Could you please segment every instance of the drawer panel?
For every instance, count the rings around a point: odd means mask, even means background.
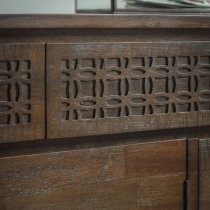
[[[166,43],[104,43],[82,44],[49,44],[47,48],[47,79],[48,87],[47,91],[48,95],[47,102],[48,111],[47,115],[48,127],[48,138],[79,136],[105,134],[150,130],[189,127],[210,125],[210,42],[182,42],[170,43]]]
[[[119,210],[154,210],[158,209],[165,210],[183,210],[183,183],[185,178],[186,148],[186,140],[171,141],[130,145],[110,147],[104,147],[64,151],[50,153],[19,156],[0,158],[0,208],[10,210],[16,209],[51,210],[94,210],[98,209]]]
[[[40,139],[44,137],[45,130],[44,107],[44,95],[45,90],[44,85],[45,80],[44,77],[45,57],[44,53],[45,51],[44,45],[40,44],[0,44],[0,143],[16,141],[20,141],[36,139]]]

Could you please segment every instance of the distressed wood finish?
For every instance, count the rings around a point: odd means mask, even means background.
[[[48,87],[47,91],[48,123],[48,138],[54,138],[76,136],[106,134],[124,132],[139,131],[187,127],[205,126],[210,124],[210,61],[209,42],[198,42],[186,43],[183,42],[179,43],[122,43],[102,44],[98,43],[90,44],[49,44],[47,47],[47,77]]]
[[[35,210],[58,209],[62,210],[93,209],[126,210],[152,210],[156,209],[167,210],[183,210],[183,183],[185,179],[186,147],[186,140],[177,140],[171,141],[120,146],[107,148],[103,147],[80,150],[72,150],[52,153],[28,155],[4,158],[0,158],[0,208],[6,210],[27,210],[31,209]]]
[[[186,184],[188,185],[188,189],[186,189],[188,194],[186,194],[187,198],[185,199],[187,200],[186,205],[186,209],[193,210],[199,210],[198,207],[199,203],[198,198],[199,194],[199,181],[198,183],[199,177],[199,162],[198,164],[199,143],[198,139],[191,139],[187,141],[187,156],[186,179],[187,180]]]
[[[107,14],[97,15],[93,14],[77,15],[0,15],[0,28],[13,29],[21,28],[22,29],[37,29],[43,28],[47,29],[66,28],[92,28],[96,29],[103,28],[107,29],[124,28],[128,29],[131,28],[162,28],[195,28],[199,29],[204,28],[209,28],[210,22],[210,15],[207,13],[181,13],[163,13],[149,13],[147,14],[123,14],[111,15]]]
[[[174,141],[154,143],[142,144],[129,146],[125,148],[126,152],[126,169],[125,174],[127,178],[132,179],[134,178],[137,179],[137,209],[148,210],[160,209],[163,210],[173,209],[174,210],[183,209],[184,202],[183,195],[183,184],[186,177],[186,140],[181,140],[179,141]]]
[[[40,44],[1,44],[0,47],[0,143],[16,141],[20,141],[44,138],[45,128],[44,99],[45,95],[44,73],[44,68],[45,59],[44,52],[45,52],[44,45]]]
[[[209,140],[197,140],[199,139],[210,139],[210,15],[199,13],[172,14],[159,12],[150,14],[80,15],[0,15],[0,210],[203,210],[209,210],[210,189],[209,184]]]
[[[207,140],[200,140],[199,143],[199,178],[200,188],[199,193],[200,191],[199,198],[199,210],[209,210],[210,204],[210,139],[205,139]]]

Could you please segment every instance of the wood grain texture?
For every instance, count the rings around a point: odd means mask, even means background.
[[[69,138],[55,139],[48,139],[32,141],[18,142],[9,143],[1,144],[0,151],[0,157],[8,157],[24,155],[28,155],[61,151],[85,149],[99,147],[103,147],[118,146],[128,144],[150,143],[160,141],[162,142],[175,139],[185,139],[186,137],[189,139],[196,137],[200,139],[208,138],[209,134],[209,127],[200,127],[194,128],[183,128],[178,130],[176,129],[161,130],[142,132],[127,133],[107,135],[94,136],[78,137],[72,137],[70,141]]]
[[[200,210],[209,210],[210,203],[209,140],[199,140],[200,153],[198,162],[198,139],[209,138],[210,113],[210,18],[209,14],[169,14],[148,14],[85,15],[0,15],[0,144],[0,176],[0,210],[182,210],[186,207],[184,199],[184,181],[189,181],[188,210],[197,210],[198,195],[200,197]],[[44,89],[48,84],[48,125],[48,136],[45,136]],[[28,103],[19,99],[21,94],[20,86],[29,82],[32,88],[25,88],[24,96]],[[67,114],[72,106],[80,112],[73,111],[71,116]],[[198,192],[198,164],[199,168],[200,196]],[[69,96],[79,94],[76,101]],[[20,70],[24,72],[18,78],[16,74]],[[47,62],[47,75],[45,75],[45,62]],[[97,97],[104,91],[104,97]],[[31,93],[31,98],[28,102],[28,93]],[[1,117],[10,114],[12,118]],[[3,88],[5,84],[9,84],[9,88]],[[45,55],[45,43],[48,48]],[[47,77],[47,85],[43,76]],[[141,104],[144,108],[140,109]]]
[[[135,145],[131,145],[126,148],[126,177],[131,178],[135,178],[139,176],[141,177],[154,176],[163,174],[178,173],[176,172],[183,173],[185,170],[185,163],[181,163],[185,158],[185,141],[167,141],[169,142],[155,143],[151,143]],[[149,167],[146,166],[149,165]]]
[[[102,15],[93,15],[89,14],[83,15],[0,15],[0,28],[10,28],[8,29],[17,28],[29,29],[38,28],[210,28],[210,18],[209,14],[197,13],[184,13],[186,14],[172,13],[174,14],[168,13],[161,14],[155,13],[151,13],[149,14],[120,14],[110,15],[106,14]]]
[[[115,210],[155,210],[159,209],[164,210],[183,210],[183,183],[185,178],[186,148],[186,140],[173,140],[175,141],[159,142],[146,144],[126,145],[124,146],[95,148],[40,154],[17,156],[0,159],[0,204],[1,210],[44,210],[48,209],[73,210],[96,210],[100,209]]]
[[[47,76],[48,138],[58,138],[78,136],[95,135],[139,131],[164,129],[203,126],[210,125],[210,74],[209,69],[210,67],[209,42],[179,42],[175,43],[169,42],[163,43],[113,43],[71,44],[48,44],[47,49]]]
[[[45,116],[44,112],[45,98],[45,86],[44,82],[45,72],[44,68],[45,66],[45,48],[43,44],[1,44],[0,47],[0,143],[19,141],[31,140],[44,138],[45,130]]]
[[[199,189],[199,210],[209,210],[210,204],[210,139],[202,139],[204,140],[199,140]]]
[[[199,162],[198,164],[199,158],[199,154],[198,156],[199,150],[199,143],[198,139],[188,139],[187,144],[187,176],[186,178],[188,181],[189,186],[188,191],[188,197],[187,206],[189,210],[198,210],[199,200],[198,202],[199,190],[199,179],[198,175],[199,171]]]
[[[138,209],[147,210],[154,210],[158,209],[165,210],[172,209],[174,210],[183,209],[184,202],[183,201],[183,185],[185,178],[186,168],[186,141],[171,141],[159,143],[151,143],[135,145],[132,145],[125,148],[126,154],[126,167],[125,174],[126,178],[131,179],[137,179],[137,203]]]
[[[95,28],[87,29],[71,29],[68,28],[64,29],[36,29],[32,30],[28,29],[0,29],[0,43],[17,43],[15,42],[23,43],[79,43],[85,43],[108,42],[160,42],[165,41],[165,42],[204,41],[210,41],[210,29],[169,29],[165,28],[149,29],[128,29],[124,28],[120,29],[93,29]]]

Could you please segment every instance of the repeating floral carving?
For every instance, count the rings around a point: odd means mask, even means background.
[[[24,124],[30,123],[31,113],[31,103],[30,105],[31,89],[30,81],[31,73],[31,61],[27,60],[15,60],[13,61],[0,61],[0,126],[19,124],[23,123]]]
[[[167,57],[133,57],[111,58],[87,58],[65,59],[61,61],[61,94],[62,120],[74,120],[95,119],[115,117],[122,117],[155,114],[162,114],[184,112],[189,112],[206,111],[210,110],[210,56],[185,56]]]

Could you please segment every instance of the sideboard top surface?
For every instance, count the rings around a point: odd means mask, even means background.
[[[106,28],[210,28],[210,14],[206,13],[153,13],[149,14],[91,14],[69,15],[33,15],[27,14],[23,15],[0,15],[0,29],[39,29],[44,28],[48,29],[57,28]]]

